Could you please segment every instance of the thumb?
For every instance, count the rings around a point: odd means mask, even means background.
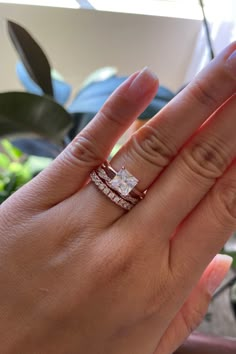
[[[176,350],[191,333],[192,331],[196,329],[201,322],[207,310],[213,294],[225,277],[232,263],[232,257],[225,255],[217,254],[205,270],[198,283],[193,289],[185,303],[172,321],[164,334],[154,353],[155,354],[164,354],[171,353]]]

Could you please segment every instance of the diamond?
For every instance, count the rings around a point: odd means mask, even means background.
[[[119,192],[121,195],[125,196],[129,194],[132,190],[138,183],[138,179],[133,176],[123,167],[120,171],[118,171],[114,178],[110,181],[109,185],[115,190]]]
[[[109,190],[106,186],[104,189],[104,192],[106,195],[109,194]]]

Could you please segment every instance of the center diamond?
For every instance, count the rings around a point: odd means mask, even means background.
[[[137,185],[138,181],[138,179],[137,179],[133,176],[123,167],[120,171],[118,171],[114,178],[109,183],[112,188],[120,193],[120,194],[125,196],[129,194],[132,189]]]

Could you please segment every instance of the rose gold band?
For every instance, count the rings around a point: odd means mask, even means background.
[[[108,187],[96,173],[94,170],[90,175],[91,180],[103,194],[107,196],[110,200],[119,206],[126,210],[131,210],[134,205],[135,204],[130,203],[119,196]]]
[[[145,194],[139,191],[136,186],[139,182],[137,178],[130,174],[130,172],[123,167],[119,172],[115,171],[110,165],[107,161],[106,161],[90,174],[91,180],[101,192],[107,196],[110,200],[121,207],[126,210],[130,210],[139,202],[144,198]]]
[[[100,166],[96,171],[97,174],[106,184],[108,186],[112,189],[111,182],[112,178],[110,178],[103,167],[104,166]],[[129,194],[125,196],[122,195],[121,197],[125,200],[129,202],[130,202],[135,205],[136,204],[140,201],[140,197],[133,197]],[[119,194],[120,196],[120,193]]]

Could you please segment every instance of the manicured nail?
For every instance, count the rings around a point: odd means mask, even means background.
[[[145,67],[144,69],[140,71],[140,72],[132,82],[129,88],[129,93],[133,94],[135,98],[138,98],[148,93],[155,83],[156,85],[158,81],[156,74],[151,71],[148,67]]]
[[[231,72],[231,73],[236,79],[236,49],[229,57],[226,62],[227,69]]]
[[[220,285],[228,272],[233,260],[233,258],[227,255],[219,254],[214,258],[214,265],[213,269],[210,273],[208,278],[207,289],[210,295],[212,296],[216,290]]]

